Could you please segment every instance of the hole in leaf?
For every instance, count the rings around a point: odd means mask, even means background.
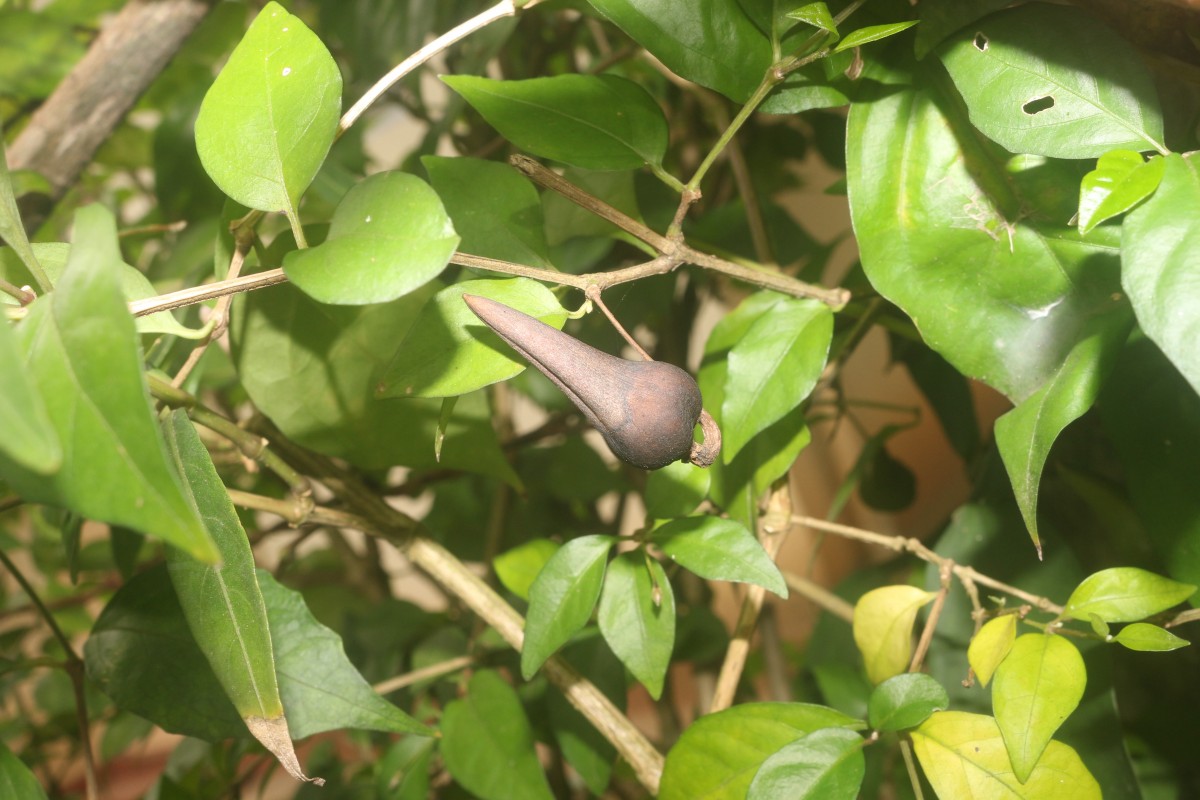
[[[989,41],[988,37],[980,31],[975,36],[973,40],[973,44],[979,51],[984,52],[988,49]]]
[[[1022,106],[1022,110],[1027,114],[1032,116],[1049,109],[1055,105],[1055,99],[1051,96],[1047,95],[1030,100]]]

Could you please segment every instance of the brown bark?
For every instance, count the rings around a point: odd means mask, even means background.
[[[28,169],[40,173],[50,182],[50,193],[24,195],[19,205],[27,231],[38,229],[62,195],[68,190],[139,97],[162,70],[213,4],[208,0],[131,0],[101,31],[86,54],[35,113],[7,152],[11,169]]]

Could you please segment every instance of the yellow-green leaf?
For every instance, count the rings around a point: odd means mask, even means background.
[[[1012,647],[1016,637],[1016,615],[1007,614],[989,621],[983,626],[970,642],[967,654],[969,664],[982,685],[987,686],[997,668],[1008,654]]]
[[[863,656],[868,677],[874,685],[907,670],[913,651],[912,632],[917,611],[936,595],[908,585],[895,585],[878,588],[862,596],[855,606],[853,629],[855,642]]]

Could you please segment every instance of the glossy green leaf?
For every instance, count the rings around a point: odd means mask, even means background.
[[[1078,649],[1063,636],[1033,633],[1018,637],[1008,655],[997,668],[992,689],[993,708],[996,722],[1003,736],[1016,777],[1026,783],[1055,732],[1078,705],[1083,695],[1087,679],[1086,669]]]
[[[46,800],[46,795],[35,775],[27,766],[2,743],[0,743],[0,797],[11,798],[11,800]]]
[[[505,164],[466,157],[425,156],[421,160],[461,239],[459,246],[462,252],[545,268],[552,268],[546,238],[540,198],[532,183],[513,168]]]
[[[270,573],[260,569],[257,573],[259,585],[266,603],[271,635],[275,643],[276,670],[280,689],[292,736],[299,739],[327,731],[342,729],[372,730],[386,733],[432,735],[431,730],[377,694],[346,655],[341,637],[314,617],[301,594],[278,583]]]
[[[1016,638],[1017,618],[1015,614],[1006,614],[986,622],[971,640],[967,653],[968,661],[981,685],[986,687],[998,667],[1009,653]]]
[[[525,636],[521,659],[522,676],[529,680],[545,661],[587,623],[601,593],[609,552],[617,542],[612,536],[588,535],[567,541],[547,562],[529,588],[529,610],[526,615]]]
[[[415,290],[440,274],[460,241],[435,191],[421,180],[403,172],[383,172],[372,175],[356,185],[342,199],[333,214],[326,240],[317,246],[288,253],[282,264],[287,277],[308,295],[324,303],[355,305],[389,302]]]
[[[650,518],[665,519],[687,515],[696,509],[708,494],[711,478],[710,471],[685,462],[674,462],[661,469],[650,472],[647,476],[644,498],[647,514]]]
[[[1106,622],[1130,622],[1140,620],[1171,608],[1191,598],[1196,592],[1196,586],[1178,582],[1139,568],[1120,567],[1102,570],[1087,577],[1072,593],[1065,607],[1064,616],[1085,620],[1091,615],[1096,615]]]
[[[918,610],[932,600],[936,595],[908,585],[893,585],[879,588],[866,593],[855,604],[853,627],[854,640],[864,660],[868,679],[876,685],[907,670],[913,649],[913,628]]]
[[[118,283],[119,254],[112,215],[100,206],[89,206],[76,212],[75,243],[68,265],[54,292],[31,305],[29,316],[17,327],[18,343],[26,353],[27,373],[45,403],[47,414],[62,446],[62,467],[49,479],[11,463],[0,453],[0,471],[13,489],[29,501],[61,506],[82,516],[131,527],[175,545],[202,560],[215,561],[218,552],[171,467],[151,410],[143,377],[136,333]]]
[[[836,23],[825,2],[813,2],[786,13],[786,16],[835,35],[838,35]]]
[[[1124,626],[1112,639],[1130,650],[1150,652],[1163,652],[1175,650],[1189,645],[1190,642],[1157,625],[1137,622]]]
[[[221,556],[215,566],[203,563],[172,547],[167,552],[168,573],[192,635],[231,702],[242,717],[279,718],[284,712],[276,679],[274,656],[265,605],[255,574],[254,557],[243,527],[207,451],[184,410],[175,410],[163,424],[168,450]]]
[[[638,550],[619,555],[609,566],[599,601],[598,618],[600,630],[614,653],[655,699],[660,697],[674,644],[676,623],[674,596],[669,580],[660,564]]]
[[[400,464],[415,467],[435,467],[434,442],[442,404],[436,400],[377,400],[374,395],[381,374],[416,318],[419,310],[439,286],[435,282],[391,303],[357,307],[331,306],[316,302],[294,287],[284,285],[248,295],[235,303],[231,333],[234,364],[253,403],[294,441],[328,455],[344,458],[362,468],[380,469]],[[499,448],[485,397],[474,394],[461,397],[447,429],[440,459],[441,467],[492,475],[516,483],[517,478]]]
[[[1085,413],[1092,405],[1099,393],[1102,382],[1113,366],[1115,357],[1127,334],[1126,325],[1114,325],[1108,329],[1081,341],[1053,373],[1042,387],[995,422],[996,443],[1014,489],[1017,501],[1034,544],[1040,554],[1042,549],[1038,527],[1037,506],[1042,472],[1054,442],[1065,427]]]
[[[1200,228],[1195,222],[1200,214],[1200,168],[1196,159],[1174,154],[1162,159],[1166,164],[1162,182],[1152,197],[1126,217],[1123,226],[1122,249],[1122,284],[1131,301],[1140,326],[1163,351],[1196,392],[1200,393],[1200,354],[1194,345],[1200,333],[1200,288],[1194,278],[1200,266]]]
[[[0,439],[0,453],[24,469],[43,475],[56,471],[62,462],[62,448],[48,416],[45,405],[28,375],[22,354],[9,324],[0,320],[0,384],[5,388],[0,394],[0,429],[4,432]]]
[[[864,741],[860,734],[841,728],[826,728],[807,735],[783,747],[764,762],[756,773],[747,793],[747,800],[772,800],[785,797],[800,800],[856,800],[865,772],[865,761],[862,750]]]
[[[1101,788],[1072,747],[1057,741],[1050,741],[1040,761],[1024,781],[1019,781],[1014,773],[996,721],[988,716],[955,711],[937,712],[911,734],[914,750],[925,774],[940,800],[1044,800],[1048,798],[1069,797],[1073,800],[1101,800]]]
[[[949,704],[949,698],[945,689],[934,678],[922,673],[904,673],[888,679],[876,687],[870,696],[868,708],[870,727],[880,731],[898,731],[916,727],[936,711],[945,710]]]
[[[922,24],[916,29],[916,38],[914,50],[918,58],[924,58],[929,52],[943,41],[945,37],[966,25],[1010,4],[1009,0],[973,0],[967,4],[960,0],[923,0],[916,8]]]
[[[515,353],[471,311],[462,298],[465,293],[492,299],[531,315],[560,330],[566,320],[566,312],[552,293],[543,285],[526,278],[467,280],[444,288],[424,307],[398,348],[395,356],[381,377],[376,390],[378,397],[440,397],[464,394],[515,376],[526,368],[527,362]]]
[[[787,299],[773,304],[770,310],[753,322],[728,352],[728,371],[721,418],[723,437],[722,459],[727,465],[749,441],[762,431],[785,416],[805,400],[814,387],[825,365],[832,336],[832,313],[827,306],[816,301]]]
[[[448,703],[442,716],[440,729],[442,736],[440,748],[446,767],[455,780],[474,795],[485,800],[551,800],[553,796],[536,753],[534,735],[516,692],[494,671],[482,670],[471,678],[465,698]]]
[[[654,99],[635,83],[617,76],[568,74],[520,81],[499,81],[467,75],[443,76],[442,80],[462,96],[502,135],[519,148],[538,156],[589,169],[613,170],[634,169],[647,164],[660,165],[668,144],[668,130],[666,120]]]
[[[342,83],[338,68],[325,46],[299,19],[271,1],[259,13],[206,94],[195,124],[196,145],[204,168],[225,194],[245,206],[267,211],[282,211],[297,225],[296,209],[300,196],[315,177],[334,139],[340,111]]]
[[[833,727],[860,730],[863,722],[826,707],[801,703],[746,703],[701,717],[686,728],[666,756],[659,796],[660,800],[739,800],[746,797],[747,790],[763,762],[787,745],[817,730]]]
[[[991,16],[966,28],[948,41],[939,54],[967,105],[972,123],[984,134],[1011,152],[1075,159],[1097,157],[1112,149],[1161,150],[1162,120],[1154,84],[1138,53],[1129,43],[1086,12],[1062,6],[1034,3]]]
[[[501,583],[512,593],[525,600],[529,600],[529,594],[532,584],[546,564],[560,547],[558,543],[548,539],[533,539],[496,556],[493,562],[493,568]]]
[[[874,287],[913,318],[925,342],[962,373],[993,386],[1018,403],[1036,391],[1054,375],[1077,343],[1098,331],[1121,325],[1127,312],[1117,286],[1117,254],[1113,243],[1080,240],[1077,231],[1066,227],[1067,217],[1052,220],[1028,211],[1044,203],[1040,190],[1013,181],[1006,167],[1010,156],[976,135],[954,101],[903,88],[871,103],[854,104],[850,114],[847,145],[848,186],[851,211],[864,269]]]
[[[892,36],[918,24],[918,20],[871,26],[856,30],[846,35],[834,48],[834,52],[839,52],[853,47],[857,47]]]
[[[5,146],[1,130],[0,132],[0,240],[7,244],[20,259],[32,275],[44,274],[33,250],[30,245],[18,208],[8,167]],[[50,286],[43,286],[40,280],[35,283],[41,290],[50,290]],[[6,20],[5,25],[9,24],[10,20]]]
[[[1148,161],[1144,161],[1140,153],[1128,150],[1112,150],[1098,158],[1096,169],[1086,174],[1081,183],[1078,222],[1080,231],[1085,234],[1101,223],[1131,209],[1155,191],[1162,179],[1167,161],[1160,157],[1153,157]]]
[[[135,318],[137,331],[144,334],[163,333],[196,340],[206,335],[206,329],[193,329],[182,325],[173,317],[171,311],[162,311]],[[60,280],[68,262],[71,246],[65,243],[34,243],[31,247],[48,278],[55,284]],[[155,297],[159,293],[144,274],[130,265],[122,263],[117,271],[118,281],[125,299],[131,301]],[[28,283],[32,278],[11,250],[0,249],[0,276],[18,285]],[[6,295],[0,295],[0,305],[17,302]]]
[[[739,581],[758,585],[786,599],[788,592],[781,573],[754,535],[739,522],[714,516],[704,515],[673,520],[656,529],[650,539],[671,559],[690,571],[709,580]]]
[[[590,4],[681,77],[717,91],[738,102],[748,100],[772,63],[771,41],[754,23],[736,0],[696,0],[683,11],[674,0],[589,0]]]

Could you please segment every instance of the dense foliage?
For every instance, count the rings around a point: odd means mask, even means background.
[[[0,552],[4,582],[0,794],[22,798],[87,796],[296,797],[1030,798],[1171,798],[1200,794],[1193,744],[1200,705],[1189,622],[1200,562],[1200,172],[1193,158],[1200,104],[1187,51],[1149,52],[1142,10],[996,1],[556,0],[300,0],[216,3],[66,193],[55,191],[44,164],[0,164]],[[634,405],[610,371],[566,377],[463,298],[496,300],[609,354],[638,350],[694,372],[705,406],[696,438],[721,452],[649,471],[616,461],[603,442],[628,457],[594,394],[620,414],[679,403],[660,385]],[[914,474],[895,454],[895,436],[923,422],[908,406],[855,396],[844,378],[866,341],[882,336],[923,396],[969,490],[937,530],[891,535],[837,523],[849,504],[900,512],[917,499]],[[0,3],[0,118],[13,154],[108,19],[139,2]],[[784,200],[814,163],[840,173],[861,260],[846,271]],[[892,556],[830,590],[775,562],[785,538],[805,528]],[[861,449],[826,510],[799,507],[797,456],[844,425],[860,433]],[[781,611],[788,596],[823,610],[804,641],[754,634],[765,601]],[[994,390],[1008,410],[981,426],[974,399]],[[413,137],[382,152],[377,139],[389,114]],[[148,782],[125,782],[144,747],[159,755]],[[736,598],[732,631],[716,610],[717,596]]]

